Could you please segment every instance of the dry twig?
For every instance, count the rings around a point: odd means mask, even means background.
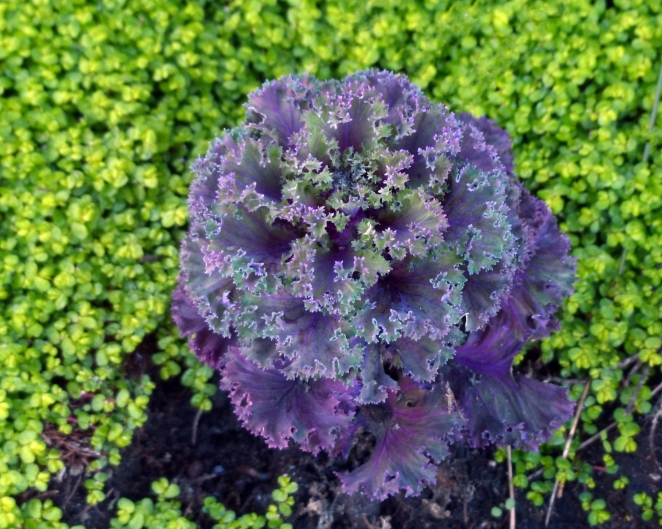
[[[191,443],[194,447],[196,444],[198,427],[201,415],[202,415],[202,409],[198,409],[198,411],[195,417],[193,425]]]
[[[577,426],[584,402],[588,394],[591,383],[589,380],[585,385],[582,395],[578,403],[574,418],[563,452],[562,457],[566,458],[569,452],[573,437],[575,433]],[[553,489],[548,509],[545,520],[545,527],[548,527],[557,491],[559,488],[559,483],[558,479],[555,479],[555,483]]]
[[[591,379],[584,378],[580,379],[576,378],[568,378],[556,377],[550,376],[545,379],[544,382],[551,382],[559,384],[584,384]]]
[[[628,366],[633,363],[638,359],[640,353],[636,353],[618,363],[616,367],[620,369],[622,369]]]
[[[642,366],[644,364],[640,361],[638,359],[634,366],[630,371],[625,379],[622,384],[622,387],[625,388],[629,387],[630,382],[632,378],[638,371]]]

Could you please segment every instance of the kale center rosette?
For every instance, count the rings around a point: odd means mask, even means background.
[[[359,430],[372,432],[377,442],[368,462],[341,477],[345,491],[383,498],[402,489],[414,495],[436,478],[436,464],[447,455],[449,442],[465,442],[474,447],[494,443],[534,448],[570,417],[573,409],[564,389],[510,373],[513,359],[527,340],[545,337],[559,325],[553,315],[571,290],[575,275],[574,260],[568,257],[569,244],[546,205],[531,195],[514,176],[509,135],[488,119],[450,113],[446,107],[433,103],[403,76],[372,70],[354,74],[341,81],[319,81],[311,76],[289,76],[270,82],[248,96],[246,124],[225,132],[192,167],[196,177],[189,194],[190,229],[182,245],[180,286],[173,296],[173,317],[199,357],[222,372],[222,388],[229,390],[238,415],[249,430],[264,437],[272,447],[286,447],[290,439],[311,451],[347,452]]]

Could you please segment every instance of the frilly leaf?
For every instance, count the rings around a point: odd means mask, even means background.
[[[493,147],[501,162],[507,172],[511,173],[514,169],[513,156],[511,151],[512,147],[512,141],[508,132],[498,126],[496,122],[486,117],[477,118],[468,113],[460,113],[456,115],[459,121],[471,125],[476,129],[482,133],[483,139],[486,144]],[[484,150],[476,152],[473,157],[467,147],[467,153],[470,158],[464,158],[483,170],[483,167],[495,167],[491,152]],[[483,162],[475,158],[486,158]],[[472,161],[472,157],[476,162]]]
[[[528,193],[523,196],[522,203],[529,207],[522,210],[529,215],[522,216],[528,245],[527,255],[523,258],[524,266],[517,271],[510,294],[502,303],[502,310],[512,330],[517,336],[538,339],[546,336],[557,327],[557,321],[553,315],[563,302],[563,298],[572,294],[576,277],[576,258],[569,257],[570,243],[568,238],[559,231],[556,220],[542,200],[533,199]]]
[[[314,77],[306,75],[294,76],[290,75],[274,81],[267,82],[259,89],[248,94],[247,111],[247,121],[251,127],[274,137],[282,147],[288,146],[293,135],[297,133],[303,125],[301,117],[302,112],[309,106],[314,95],[319,89],[319,84]]]
[[[505,261],[501,261],[489,270],[482,270],[476,274],[468,274],[464,286],[462,296],[462,310],[466,317],[465,324],[465,330],[470,332],[483,328],[492,317],[496,315],[503,301],[509,294],[514,274],[514,267],[508,265]]]
[[[450,189],[443,205],[448,220],[449,226],[445,233],[445,239],[461,255],[468,261],[467,269],[471,275],[485,269],[490,269],[502,259],[511,260],[515,257],[509,254],[514,253],[515,239],[509,230],[510,227],[507,220],[508,208],[506,204],[506,188],[507,178],[504,172],[485,173],[468,164],[449,179]]]
[[[353,82],[362,82],[367,84],[380,94],[387,109],[387,115],[383,118],[383,122],[396,127],[395,139],[411,134],[414,126],[414,116],[419,112],[429,108],[429,103],[420,88],[412,83],[404,76],[385,71],[367,70],[349,76],[348,79]]]
[[[222,371],[221,389],[228,390],[237,414],[246,428],[255,434],[264,437],[271,448],[286,448],[289,438],[301,444],[303,448],[316,454],[321,450],[331,450],[339,436],[345,435],[351,423],[355,410],[352,402],[353,390],[342,383],[325,378],[307,381],[287,379],[280,370],[274,369],[263,370],[245,357],[235,348],[231,348]]]
[[[229,346],[237,345],[236,335],[228,338],[212,331],[205,320],[199,313],[196,305],[192,302],[181,285],[173,292],[171,312],[173,319],[178,327],[181,335],[189,338],[189,346],[195,353],[198,358],[215,369],[220,368],[222,356],[227,352]]]
[[[455,344],[461,339],[457,336],[448,336],[440,340],[433,340],[427,337],[423,337],[417,340],[405,336],[388,345],[389,353],[397,358],[397,363],[401,365],[403,372],[418,381],[432,382],[436,377],[440,367],[453,357]]]
[[[224,132],[221,137],[212,142],[206,155],[197,159],[191,166],[195,177],[190,187],[188,202],[189,213],[194,221],[202,222],[209,217],[209,209],[218,198],[219,188],[219,180],[222,175],[219,168],[224,158],[230,153],[237,153],[240,149],[240,145],[247,133],[244,128],[240,127],[231,131]]]
[[[306,247],[303,252],[298,252],[299,244],[295,244],[293,253],[294,259],[287,265],[292,274],[299,278],[293,283],[293,292],[300,296],[305,297],[309,310],[324,310],[340,314],[346,314],[352,310],[354,302],[358,300],[365,289],[363,282],[352,277],[358,265],[365,261],[352,247],[348,246],[327,248],[311,245],[310,252]]]
[[[461,300],[461,293],[464,277],[458,268],[458,258],[449,252],[437,256],[423,259],[408,258],[394,265],[388,275],[383,276],[366,294],[367,301],[364,308],[359,312],[354,322],[361,335],[370,343],[378,339],[387,343],[395,340],[402,336],[407,336],[416,339],[428,334],[433,339],[443,338],[449,331],[449,326],[455,324],[458,318],[457,307]]]
[[[398,390],[398,383],[392,378],[387,375],[384,369],[384,360],[381,344],[372,344],[366,345],[361,372],[362,385],[360,393],[357,399],[359,403],[372,404],[382,402],[387,398],[387,390]]]
[[[505,171],[506,169],[500,157],[496,147],[489,143],[483,133],[484,128],[493,134],[500,143],[500,147],[503,147],[504,140],[499,133],[495,135],[491,128],[487,122],[481,122],[475,119],[467,119],[464,114],[457,117],[463,131],[460,147],[459,158],[467,162],[482,171],[488,173],[496,171]],[[506,136],[506,142],[509,142],[508,133],[500,129]]]
[[[485,446],[491,443],[509,444],[531,450],[550,438],[554,430],[567,421],[572,414],[574,406],[567,398],[567,389],[518,376],[513,376],[511,372],[512,361],[524,342],[514,337],[503,317],[497,316],[493,324],[484,331],[473,332],[465,344],[457,348],[454,362],[441,369],[442,380],[449,384],[463,416],[466,420],[466,436],[472,446]]]
[[[256,296],[248,294],[242,297],[243,314],[237,319],[237,331],[240,339],[244,344],[254,337],[267,338],[275,341],[275,347],[266,341],[251,346],[251,350],[246,353],[266,367],[272,364],[274,355],[281,355],[291,361],[284,371],[291,378],[297,376],[303,378],[315,377],[321,375],[332,378],[342,375],[350,369],[359,365],[358,352],[352,350],[343,330],[346,326],[343,321],[334,316],[320,312],[307,312],[303,299],[284,293],[280,294]]]
[[[280,202],[282,197],[283,171],[281,164],[282,148],[267,139],[254,139],[247,137],[240,141],[235,149],[229,149],[219,162],[219,192],[216,198],[220,203],[235,202],[242,202],[252,210],[265,196],[268,202]]]
[[[209,244],[203,247],[207,273],[231,277],[238,288],[254,292],[273,290],[276,281],[275,276],[284,258],[289,254],[292,242],[296,237],[295,233],[269,222],[267,218],[268,212],[266,208],[261,208],[256,211],[249,211],[238,205],[221,217],[220,224],[212,226],[212,231],[208,234]]]
[[[303,117],[308,132],[319,131],[327,138],[335,140],[340,153],[351,148],[353,152],[358,153],[374,149],[378,139],[385,135],[386,131],[379,127],[379,122],[386,116],[387,110],[379,94],[363,83],[350,81],[343,87],[342,94],[335,91],[319,92],[310,111],[305,112]]]
[[[425,482],[436,483],[436,464],[448,455],[448,440],[452,440],[454,432],[461,420],[457,414],[450,411],[444,388],[438,385],[425,389],[407,378],[400,382],[400,393],[389,389],[385,403],[362,406],[356,418],[356,425],[372,433],[376,438],[376,444],[368,461],[353,471],[339,476],[343,485],[343,491],[349,494],[360,491],[374,499],[381,500],[404,489],[407,495],[419,494]]]
[[[199,314],[205,319],[211,330],[228,337],[231,335],[232,316],[235,306],[233,299],[236,292],[236,288],[231,278],[225,277],[219,274],[207,275],[203,252],[203,248],[206,243],[204,231],[199,224],[193,223],[189,233],[182,243],[180,256],[181,274],[181,282],[191,300],[198,308]]]
[[[419,112],[415,115],[410,133],[393,141],[392,148],[398,150],[405,150],[413,156],[413,162],[405,171],[409,177],[408,188],[416,188],[444,181],[451,166],[447,157],[458,152],[461,134],[453,115],[448,113],[446,109],[440,105],[433,105]]]
[[[393,259],[401,260],[408,254],[421,257],[426,255],[432,250],[442,244],[443,238],[443,232],[448,225],[441,205],[436,199],[427,197],[419,190],[406,190],[397,193],[393,204],[376,212],[374,216],[377,225],[371,230],[365,229],[362,235],[364,239],[374,241],[375,246],[381,251],[387,249]]]

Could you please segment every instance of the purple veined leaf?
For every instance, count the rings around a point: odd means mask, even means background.
[[[267,198],[266,203],[280,202],[282,198],[282,188],[284,177],[281,164],[282,148],[268,139],[253,139],[247,136],[238,145],[236,149],[228,150],[219,163],[219,191],[216,200],[223,203],[241,201],[246,203],[247,199],[242,197],[242,193],[247,194],[252,191],[259,196]]]
[[[357,255],[353,248],[349,246],[339,247],[335,246],[329,249],[321,248],[316,248],[309,262],[299,264],[308,271],[306,284],[301,286],[311,310],[325,310],[342,314],[346,314],[353,308],[353,304],[360,296],[364,289],[359,282],[351,277]]]
[[[321,312],[307,312],[304,316],[286,326],[278,335],[279,343],[279,350],[288,358],[293,360],[287,372],[304,378],[319,376],[334,378],[342,375],[350,368],[358,365],[359,359],[352,359],[352,353],[349,349],[344,327],[341,320]]]
[[[468,261],[467,269],[470,274],[475,274],[484,269],[490,269],[503,259],[508,262],[514,259],[516,241],[510,230],[507,220],[508,213],[506,185],[508,177],[503,172],[485,173],[468,164],[449,180],[451,186],[443,204],[449,225],[444,235],[447,242]]]
[[[486,117],[477,118],[468,113],[457,113],[456,115],[459,121],[472,126],[482,133],[484,143],[493,147],[505,169],[508,173],[512,173],[514,166],[512,151],[512,141],[508,132],[498,126],[496,122]],[[467,144],[467,156],[464,158],[484,171],[492,170],[495,166],[492,155],[484,150],[479,151],[472,154]],[[476,164],[472,160],[473,157],[480,159]]]
[[[401,365],[403,372],[419,382],[432,382],[436,377],[440,367],[454,356],[454,345],[462,341],[456,332],[451,336],[447,336],[439,340],[434,340],[424,336],[417,340],[404,336],[388,345],[388,351],[391,356],[397,358],[396,363]]]
[[[459,116],[458,119],[461,123],[462,135],[462,139],[460,143],[460,147],[459,158],[477,168],[481,171],[487,173],[498,171],[505,172],[505,167],[499,156],[496,148],[487,142],[482,130],[471,121],[463,121]]]
[[[369,342],[374,342],[378,339],[387,343],[397,340],[401,336],[407,336],[416,339],[428,334],[433,339],[443,338],[449,331],[449,327],[459,319],[459,304],[461,300],[461,290],[465,279],[459,268],[459,259],[449,251],[434,257],[419,259],[409,257],[395,264],[387,275],[380,278],[376,284],[367,291],[365,307],[357,314],[354,323],[361,336]]]
[[[364,82],[380,94],[387,108],[387,115],[383,118],[382,122],[396,127],[395,140],[411,134],[414,127],[414,119],[417,113],[429,110],[431,104],[419,87],[410,82],[405,76],[391,73],[387,71],[369,70],[358,72],[348,77],[350,81]]]
[[[451,166],[447,157],[456,153],[459,148],[460,133],[453,115],[440,105],[433,105],[416,114],[413,120],[413,126],[409,134],[394,141],[391,147],[396,150],[405,150],[413,156],[413,162],[405,171],[409,177],[407,187],[411,189],[429,186],[434,179],[441,183],[446,177]]]
[[[247,121],[250,127],[271,135],[284,148],[290,144],[290,139],[303,127],[302,114],[310,105],[314,96],[320,90],[320,85],[314,77],[305,75],[286,76],[278,80],[266,82],[260,89],[249,93],[247,105]]]
[[[362,406],[357,414],[355,430],[361,427],[376,436],[376,444],[368,461],[352,472],[339,474],[345,492],[350,494],[361,491],[373,499],[381,500],[404,489],[407,495],[419,494],[427,482],[432,484],[436,482],[437,464],[448,455],[448,442],[452,441],[461,421],[458,414],[450,412],[444,387],[437,385],[425,389],[407,378],[400,381],[400,393],[389,389],[386,402]],[[347,446],[351,440],[351,435],[340,442]]]
[[[419,257],[427,256],[431,251],[442,244],[444,231],[448,225],[442,206],[436,199],[427,197],[419,190],[404,190],[397,193],[393,206],[388,206],[376,212],[373,216],[377,223],[374,230],[373,239],[377,248],[381,250],[388,248],[392,258],[400,260],[408,254]]]
[[[271,448],[287,448],[289,438],[300,444],[302,448],[315,454],[322,450],[332,450],[339,436],[345,435],[351,423],[355,407],[352,401],[354,390],[343,383],[325,378],[313,380],[287,379],[279,369],[264,370],[246,358],[235,348],[231,348],[226,358],[222,372],[221,389],[228,390],[237,414],[246,428],[254,434],[264,437]]]
[[[497,314],[503,302],[509,295],[514,276],[514,265],[501,261],[490,269],[485,269],[475,274],[467,274],[462,294],[462,310],[466,317],[465,322],[465,330],[471,332],[483,328],[493,316]]]
[[[230,346],[238,345],[235,333],[229,338],[212,331],[205,320],[199,313],[195,304],[191,301],[184,288],[180,285],[172,294],[172,306],[171,311],[173,319],[178,327],[181,335],[189,338],[189,346],[200,360],[216,370],[220,367],[222,358]]]
[[[197,308],[200,315],[205,319],[211,330],[226,337],[231,337],[232,315],[236,307],[234,300],[236,289],[232,279],[218,274],[207,274],[204,260],[203,249],[207,242],[204,231],[200,225],[194,222],[182,243],[180,256],[181,274],[180,283],[184,288],[187,295]]]
[[[373,404],[383,402],[387,397],[387,390],[398,390],[399,387],[396,381],[385,372],[384,367],[383,346],[378,343],[374,343],[365,345],[362,368],[361,369],[361,390],[356,400],[362,404]]]
[[[560,306],[563,297],[569,296],[574,290],[574,283],[576,279],[576,258],[569,257],[570,243],[568,237],[561,233],[555,218],[543,202],[539,201],[545,208],[546,212],[536,232],[535,246],[536,246],[535,254],[531,256],[523,272],[539,285],[544,283],[546,288],[537,287],[545,291],[549,297],[543,301]]]
[[[520,268],[524,265],[533,247],[533,230],[529,227],[525,225],[520,214],[523,201],[526,201],[527,196],[532,198],[530,194],[518,180],[511,176],[507,188],[506,204],[507,208],[506,220],[510,227],[511,233],[516,241],[516,249],[512,267]]]
[[[576,276],[576,258],[569,257],[570,243],[567,237],[560,233],[556,220],[543,201],[532,198],[528,192],[523,195],[523,222],[527,235],[528,252],[523,260],[524,266],[517,271],[510,294],[501,304],[502,310],[513,332],[518,336],[539,339],[549,335],[551,331],[559,328],[554,314],[562,304],[564,298],[573,293]]]
[[[195,176],[190,188],[188,202],[188,210],[193,220],[203,222],[209,215],[209,209],[217,199],[219,191],[219,180],[221,176],[219,169],[223,159],[231,153],[237,153],[240,149],[239,145],[247,134],[245,128],[241,127],[230,131],[226,131],[218,138],[211,143],[210,148],[206,155],[197,159],[192,165],[192,170]]]
[[[283,357],[279,354],[277,341],[270,338],[254,338],[241,346],[241,354],[245,357],[264,369],[271,369],[283,362]]]
[[[220,219],[220,226],[214,226],[208,236],[209,242],[203,249],[208,274],[218,274],[231,277],[238,288],[255,292],[275,289],[276,280],[274,273],[279,269],[282,262],[290,253],[291,244],[296,238],[296,234],[285,226],[277,225],[268,221],[268,208],[261,208],[255,211],[248,211],[241,204],[233,207],[234,212],[229,211]]]
[[[461,412],[466,421],[465,428],[467,440],[473,446],[485,446],[492,443],[508,444],[534,451],[541,442],[548,440],[554,431],[569,419],[573,412],[574,404],[567,399],[567,389],[514,375],[510,371],[513,360],[525,341],[515,337],[501,315],[498,315],[486,330],[471,333],[466,343],[456,349],[454,361],[441,369],[441,380],[449,385]]]
[[[525,275],[518,273],[508,296],[501,304],[501,312],[511,327],[511,332],[518,337],[534,339],[540,339],[546,337],[553,331],[558,330],[559,326],[558,321],[553,314],[559,306],[544,306],[530,289],[535,289],[536,285]],[[550,288],[550,292],[554,292],[554,288]]]
[[[323,133],[326,138],[336,140],[340,154],[351,148],[352,152],[360,153],[374,149],[377,141],[383,134],[378,124],[386,115],[386,107],[380,96],[366,84],[355,82],[345,86],[342,94],[331,92],[320,92],[314,101],[311,110],[305,112],[303,118],[306,124],[306,130],[310,133],[317,130]]]
[[[247,354],[265,366],[273,365],[273,361],[278,355],[290,360],[288,367],[282,371],[290,378],[298,377],[305,378],[324,376],[335,379],[360,363],[359,353],[351,348],[344,332],[346,324],[335,316],[319,312],[310,312],[306,310],[304,300],[285,293],[256,296],[247,294],[242,297],[243,314],[237,318],[236,326],[239,339],[244,343],[252,337],[267,338],[274,342],[252,345]]]

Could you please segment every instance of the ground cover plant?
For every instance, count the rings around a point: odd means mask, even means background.
[[[155,362],[162,378],[177,377],[192,390],[192,404],[203,411],[212,407],[212,370],[194,359],[167,314],[177,276],[179,246],[187,225],[186,198],[192,177],[189,167],[216,134],[243,121],[245,96],[268,79],[308,71],[321,79],[338,78],[372,66],[406,74],[434,101],[443,101],[452,110],[491,118],[512,135],[516,174],[524,186],[547,203],[571,241],[578,268],[576,291],[562,307],[560,331],[530,348],[519,367],[566,380],[575,401],[590,382],[579,425],[567,456],[562,458],[563,430],[537,452],[513,451],[516,486],[537,505],[547,500],[556,478],[593,495],[582,499],[596,523],[609,515],[608,491],[591,489],[605,471],[614,472],[612,486],[632,500],[631,515],[658,518],[651,482],[628,480],[628,469],[615,466],[619,457],[651,450],[639,431],[660,409],[660,203],[662,199],[658,126],[649,129],[661,56],[661,6],[644,0],[543,2],[519,0],[490,2],[292,1],[229,2],[160,0],[120,1],[11,0],[0,3],[0,254],[3,277],[0,292],[0,526],[54,526],[61,512],[48,498],[49,483],[75,469],[88,473],[92,503],[109,491],[95,482],[95,473],[112,471],[145,417],[155,381],[134,369],[146,336],[156,339]],[[602,448],[587,460],[579,446],[612,422],[617,423],[598,442]]]

